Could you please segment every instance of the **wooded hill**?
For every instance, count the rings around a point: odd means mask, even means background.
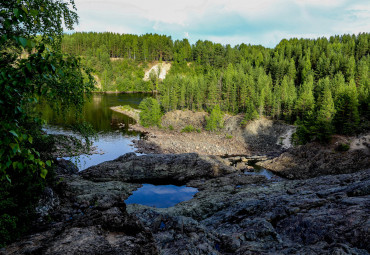
[[[160,102],[164,111],[179,109],[204,110],[210,111],[218,104],[223,111],[231,113],[246,113],[246,120],[262,115],[299,123],[306,128],[301,136],[308,140],[327,133],[335,132],[348,134],[358,130],[368,129],[370,96],[369,70],[370,66],[370,34],[334,36],[329,38],[307,39],[284,39],[273,49],[257,46],[243,44],[233,47],[207,41],[198,41],[192,46],[187,39],[173,41],[170,37],[156,34],[136,35],[123,35],[111,33],[75,33],[64,37],[62,48],[65,52],[83,56],[83,60],[102,80],[103,90],[136,91],[150,91],[158,88],[160,95]],[[145,69],[149,61],[172,61],[172,67],[164,82],[160,82],[154,75],[149,83],[142,80]],[[112,62],[110,58],[122,58]]]

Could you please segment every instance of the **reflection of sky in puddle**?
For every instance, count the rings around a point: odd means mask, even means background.
[[[194,194],[199,191],[195,188],[183,186],[167,185],[162,185],[142,184],[144,186],[133,192],[133,194],[124,202],[127,204],[140,204],[160,208],[167,208],[175,205],[181,202],[189,200],[193,198]]]
[[[248,175],[260,175],[264,176],[269,180],[275,178],[273,179],[278,178],[277,176],[270,171],[267,170],[263,168],[254,168],[254,171],[250,172],[247,171],[243,172]]]

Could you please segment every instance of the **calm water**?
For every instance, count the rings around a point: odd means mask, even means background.
[[[127,204],[140,204],[160,208],[167,208],[175,205],[183,201],[189,200],[193,198],[194,194],[199,191],[195,188],[183,186],[167,185],[161,185],[143,184],[143,186],[137,190],[133,192],[133,194],[124,202]]]
[[[244,174],[251,175],[261,175],[265,176],[268,180],[277,181],[281,180],[281,177],[278,176],[272,172],[268,170],[256,165],[257,164],[251,164],[254,168],[252,172],[246,171],[245,170]]]
[[[84,105],[82,112],[85,120],[93,126],[98,133],[98,138],[92,146],[96,146],[98,151],[105,154],[81,155],[80,157],[66,158],[76,162],[81,171],[89,167],[103,162],[108,160],[112,160],[126,153],[135,151],[131,141],[140,137],[139,133],[128,131],[129,125],[136,123],[133,119],[120,113],[115,112],[110,109],[112,106],[127,105],[137,108],[140,103],[149,94],[93,94],[91,100]],[[59,134],[76,135],[70,128],[71,125],[76,124],[75,114],[72,111],[65,116],[63,116],[54,111],[47,105],[43,105],[43,117],[49,124],[44,128],[48,133]],[[119,128],[121,123],[125,124],[125,128]]]

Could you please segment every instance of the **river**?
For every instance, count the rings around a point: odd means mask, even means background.
[[[85,103],[82,110],[82,114],[85,120],[93,126],[97,133],[97,138],[92,145],[96,147],[99,154],[87,155],[82,155],[78,157],[66,158],[64,159],[70,159],[82,170],[94,165],[101,163],[108,160],[112,160],[126,153],[135,151],[131,140],[140,138],[140,133],[128,131],[128,126],[135,123],[133,119],[120,113],[115,112],[110,109],[112,106],[127,105],[137,109],[142,99],[149,96],[149,94],[106,94],[94,93],[89,101]],[[63,116],[53,110],[47,105],[43,104],[42,117],[48,122],[44,129],[48,134],[58,134],[77,135],[71,130],[70,126],[76,123],[75,113],[71,111]],[[125,124],[122,129],[121,124]]]

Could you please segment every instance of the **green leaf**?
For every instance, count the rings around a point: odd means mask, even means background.
[[[34,9],[32,9],[31,11],[30,9],[30,13],[35,19],[37,17],[38,13],[38,11]]]
[[[13,153],[20,152],[19,148],[19,144],[17,143],[13,143],[9,144],[9,145],[13,151]]]
[[[10,130],[9,133],[10,133],[14,136],[18,138],[18,134],[13,130]]]
[[[23,4],[22,9],[26,14],[28,14],[28,10]]]
[[[48,160],[45,162],[47,166],[51,167],[51,162],[52,161]]]
[[[18,162],[14,162],[12,163],[13,169],[16,169],[18,164]]]
[[[26,135],[28,134],[22,134],[21,139],[22,137],[21,141],[24,140],[26,140],[28,136]]]
[[[9,175],[5,175],[5,176],[9,183],[11,183],[11,179],[10,179]]]
[[[28,139],[29,143],[33,144],[31,143],[33,143],[33,139],[30,135]]]
[[[25,38],[21,37],[17,38],[19,39],[19,41],[23,47],[26,47],[27,45],[28,40]]]
[[[33,71],[32,70],[32,68],[29,62],[28,64],[27,62],[26,66],[29,72]]]
[[[9,168],[12,162],[11,160],[8,160],[6,164],[6,168]]]
[[[46,169],[42,169],[40,174],[41,178],[45,179],[46,176],[48,172]]]
[[[17,18],[19,17],[20,13],[19,14],[19,9],[15,8],[14,10],[13,8],[13,12]]]

